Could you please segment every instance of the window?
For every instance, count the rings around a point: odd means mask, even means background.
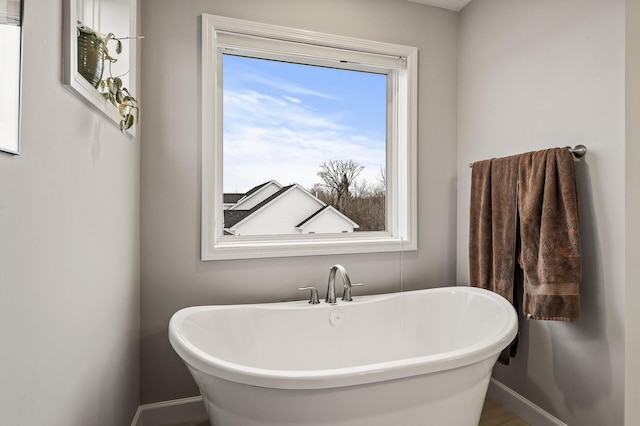
[[[416,107],[417,49],[408,47],[275,26],[203,14],[203,61],[202,260],[416,250]]]

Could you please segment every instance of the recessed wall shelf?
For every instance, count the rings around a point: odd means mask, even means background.
[[[125,85],[134,96],[137,92],[136,84],[138,75],[137,70],[138,42],[137,35],[137,0],[64,0],[63,56],[63,84],[73,93],[90,106],[104,115],[112,122],[118,126],[122,118],[117,109],[102,96],[78,71],[78,61],[77,26],[78,20],[101,33],[113,33],[120,37],[134,37],[129,40],[124,40],[123,53],[118,56],[116,75],[124,74]],[[131,137],[136,137],[136,125],[125,131]],[[105,73],[109,71],[105,63]]]

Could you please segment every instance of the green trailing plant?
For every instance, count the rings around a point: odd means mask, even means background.
[[[104,35],[90,28],[78,21],[78,30],[90,35],[96,39],[97,43],[102,46],[102,54],[101,61],[108,64],[109,76],[100,81],[97,88],[101,95],[117,109],[122,119],[119,123],[120,130],[124,133],[139,121],[140,110],[140,106],[138,101],[123,84],[121,76],[113,76],[111,72],[111,64],[117,62],[117,55],[122,54],[122,44],[121,40],[132,38],[133,37],[126,37],[120,38],[111,33]],[[116,56],[111,54],[108,46],[111,41],[115,42],[115,50]]]
[[[130,94],[127,88],[122,86],[122,80],[118,77],[111,76],[100,81],[99,90],[103,97],[117,108],[122,118],[119,124],[121,131],[125,131],[133,126],[139,119],[140,108],[137,99]]]

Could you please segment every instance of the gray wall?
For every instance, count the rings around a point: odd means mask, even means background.
[[[625,231],[638,233],[631,220],[625,229],[625,217],[637,217],[637,172],[633,172],[638,127],[628,120],[625,148],[624,1],[616,0],[475,1],[461,12],[459,35],[457,13],[391,0],[259,0],[193,1],[143,0],[144,109],[142,157],[137,145],[61,87],[61,2],[25,1],[22,146],[20,157],[0,153],[0,332],[0,423],[15,425],[128,425],[138,404],[138,375],[141,369],[142,403],[195,395],[198,391],[165,337],[171,313],[187,305],[287,300],[300,297],[294,288],[301,284],[324,285],[328,266],[338,261],[346,265],[354,279],[366,281],[370,293],[453,284],[455,279],[457,231],[457,283],[467,283],[469,161],[558,145],[587,144],[590,154],[577,165],[583,224],[584,269],[582,318],[576,323],[524,322],[519,354],[510,367],[496,367],[496,378],[569,424],[622,424],[625,378],[625,348],[628,374],[639,377],[633,358],[639,351],[635,309],[625,310],[625,283],[630,308],[635,289],[637,241],[627,237],[625,262]],[[204,12],[417,46],[420,50],[419,157],[419,253],[211,262],[199,262],[200,72],[199,15]],[[627,379],[627,420],[638,418],[636,379]],[[627,114],[638,110],[638,84],[628,79]],[[459,133],[456,165],[456,64],[459,59]],[[629,70],[638,68],[637,46],[626,47]],[[143,228],[139,228],[139,159],[141,163]],[[141,361],[138,357],[138,317],[142,305]],[[142,235],[142,268],[138,260]],[[138,296],[141,272],[143,299]]]
[[[456,45],[458,14],[405,1],[387,0],[235,0],[205,1],[143,0],[142,25],[145,40],[142,54],[144,107],[142,158],[142,247],[141,382],[143,403],[196,395],[198,389],[167,341],[167,323],[174,312],[188,305],[278,301],[302,298],[295,288],[303,284],[326,285],[328,267],[340,261],[354,280],[366,282],[362,292],[375,293],[405,289],[412,289],[455,284],[456,181]],[[419,186],[419,252],[408,253],[307,257],[275,259],[200,262],[200,255],[200,16],[202,12],[337,34],[416,46],[420,54],[418,170]]]
[[[22,115],[22,155],[0,155],[0,425],[107,426],[130,424],[139,402],[139,144],[122,136],[116,127],[91,110],[61,85],[61,39],[62,5],[60,1],[30,0],[25,2]]]
[[[473,1],[460,13],[458,103],[458,282],[465,283],[468,278],[468,213],[470,162],[549,147],[583,144],[590,150],[587,156],[576,165],[582,224],[583,279],[581,287],[582,311],[578,323],[522,321],[519,353],[508,368],[499,364],[494,371],[494,377],[569,425],[623,425],[625,376],[625,81],[625,2],[621,0],[509,1],[511,0]]]
[[[640,311],[637,307],[637,302],[640,298],[640,287],[637,282],[640,275],[640,264],[638,260],[640,253],[640,198],[640,168],[637,163],[640,158],[640,90],[640,33],[640,0],[626,0],[626,113],[625,126],[626,136],[625,169],[626,180],[625,193],[626,221],[626,254],[625,263],[626,281],[625,352],[626,356],[625,371],[625,425],[640,424],[640,364]]]

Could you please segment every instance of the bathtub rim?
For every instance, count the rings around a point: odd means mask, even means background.
[[[169,341],[184,363],[204,373],[230,381],[259,387],[285,389],[322,389],[358,385],[444,371],[479,362],[495,356],[512,342],[518,332],[518,319],[514,307],[501,296],[488,290],[465,286],[449,286],[363,296],[359,297],[352,302],[339,302],[335,305],[322,305],[309,306],[306,301],[281,302],[252,304],[191,306],[179,310],[171,318],[169,325]],[[283,370],[252,367],[220,359],[204,352],[178,333],[179,328],[187,317],[192,313],[210,309],[231,309],[251,307],[258,307],[268,309],[325,309],[330,306],[337,307],[347,304],[358,304],[398,297],[409,297],[412,293],[433,292],[454,292],[457,291],[470,292],[494,300],[504,313],[506,320],[502,327],[489,336],[493,340],[483,339],[475,344],[457,350],[428,355],[351,367],[315,370]]]

